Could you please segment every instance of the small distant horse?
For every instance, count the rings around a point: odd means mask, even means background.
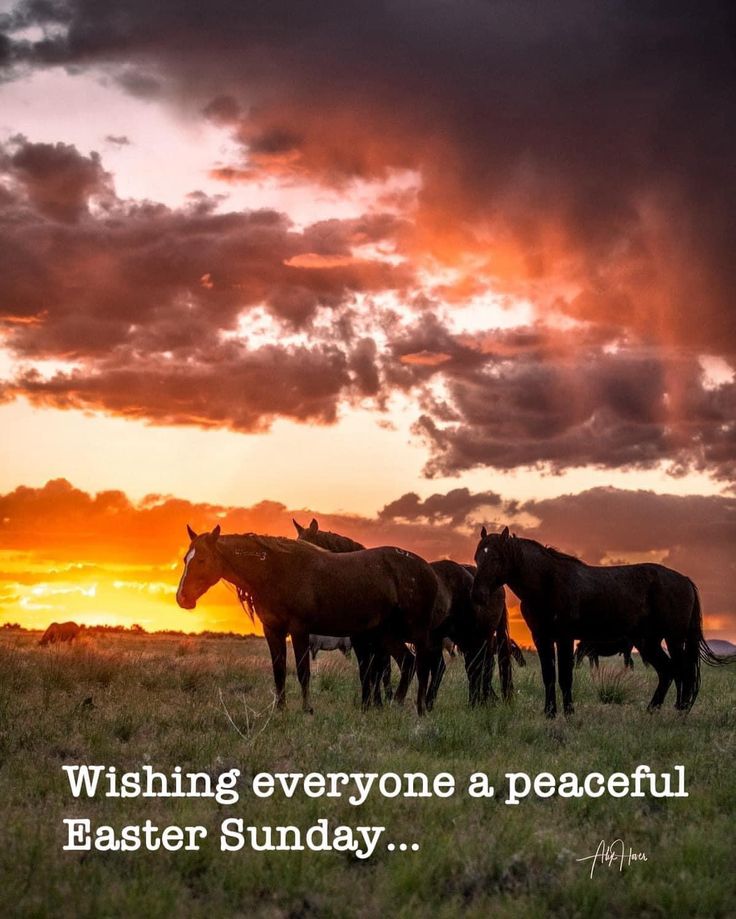
[[[633,669],[634,665],[632,655],[633,643],[629,640],[621,640],[623,641],[606,643],[602,642],[580,641],[575,652],[575,666],[579,667],[586,656],[589,660],[591,669],[599,669],[599,658],[623,654],[624,668]]]
[[[484,603],[489,592],[506,583],[521,600],[521,612],[530,629],[540,657],[545,693],[545,712],[549,718],[556,715],[555,668],[555,644],[565,714],[573,712],[572,689],[574,640],[613,642],[630,639],[645,662],[657,669],[658,683],[648,709],[660,708],[674,677],[677,690],[676,708],[686,710],[692,707],[700,686],[700,661],[714,666],[736,661],[736,655],[718,659],[704,642],[699,594],[693,582],[683,574],[654,563],[596,567],[530,539],[511,537],[507,526],[500,534],[489,534],[483,526],[475,555],[478,570],[472,592],[475,602]],[[663,650],[662,641],[666,643],[669,655]]]
[[[469,686],[469,703],[475,705],[496,697],[491,684],[495,654],[498,653],[503,698],[509,699],[513,693],[510,658],[511,651],[504,591],[502,586],[490,597],[486,609],[475,609],[471,597],[475,566],[459,564],[448,559],[429,563],[449,593],[451,600],[448,616],[442,626],[443,642],[446,649],[457,645],[464,657]],[[293,520],[299,539],[333,552],[346,553],[358,551],[366,547],[346,536],[319,529],[318,521],[313,518],[308,527],[301,526],[297,521]],[[434,661],[427,698],[429,708],[433,707],[446,667],[441,654]]]
[[[417,709],[419,715],[425,714],[431,662],[442,651],[436,628],[446,617],[450,599],[431,567],[417,555],[391,546],[343,554],[330,553],[303,541],[255,534],[221,535],[219,524],[209,533],[198,534],[188,527],[190,542],[176,596],[180,608],[194,609],[199,598],[221,578],[233,584],[261,620],[272,657],[277,706],[285,706],[286,638],[291,635],[304,710],[311,713],[309,701],[309,634],[349,635],[360,661],[363,708],[371,704],[379,674],[369,654],[358,655],[358,649],[381,648],[383,653],[409,641],[415,645],[418,680]],[[396,697],[403,702],[412,673],[403,671]]]
[[[50,644],[65,642],[72,642],[78,638],[82,628],[76,623],[72,621],[60,623],[55,622],[50,624],[37,644],[43,646]]]
[[[338,650],[347,658],[350,656],[352,647],[350,638],[346,636],[336,637],[322,635],[310,634],[309,639],[309,646],[312,660],[315,660],[319,651],[333,651]]]

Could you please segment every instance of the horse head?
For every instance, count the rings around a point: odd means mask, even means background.
[[[507,582],[509,576],[513,570],[515,542],[516,538],[511,535],[507,526],[499,533],[489,534],[484,525],[481,529],[480,538],[474,557],[477,568],[474,584],[488,592],[494,591]]]
[[[218,525],[209,533],[198,534],[188,525],[187,529],[191,542],[184,559],[184,568],[176,594],[176,599],[179,606],[185,609],[194,609],[199,598],[224,575],[224,561],[217,549],[217,540],[220,534],[220,526]]]
[[[308,527],[301,526],[293,517],[292,521],[297,533],[297,538],[308,542],[313,540],[319,530],[318,521],[313,517]]]

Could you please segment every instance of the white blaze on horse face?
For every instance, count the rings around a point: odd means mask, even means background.
[[[190,562],[194,559],[195,555],[195,549],[193,546],[186,555],[184,559],[185,565],[184,571],[181,578],[177,592],[177,601],[181,594],[181,590],[184,583],[186,579]]]

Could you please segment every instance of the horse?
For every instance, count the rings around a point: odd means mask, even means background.
[[[347,658],[351,655],[351,643],[350,638],[346,636],[336,637],[322,635],[310,634],[309,639],[309,645],[312,661],[315,660],[319,651],[333,651],[338,650]]]
[[[633,642],[629,639],[616,642],[604,642],[580,641],[576,649],[574,659],[576,669],[587,656],[589,660],[591,669],[599,669],[599,657],[604,657],[622,654],[625,668],[633,669],[633,661],[632,656]]]
[[[499,588],[490,598],[486,608],[478,610],[472,605],[471,596],[475,566],[460,564],[450,560],[441,560],[429,563],[450,594],[451,604],[448,617],[443,626],[443,641],[458,647],[464,657],[469,689],[469,705],[474,706],[496,697],[491,684],[495,653],[498,653],[503,698],[508,700],[513,694],[510,658],[511,651],[504,588]],[[319,523],[314,517],[308,527],[301,526],[296,520],[292,520],[299,539],[337,553],[354,552],[366,547],[346,536],[319,529]],[[441,654],[434,662],[428,693],[428,707],[433,707],[446,667]],[[499,624],[495,625],[499,615]]]
[[[483,526],[475,555],[478,570],[473,587],[474,603],[484,603],[489,592],[506,583],[521,600],[521,612],[530,630],[539,654],[545,688],[545,715],[554,717],[557,709],[555,685],[555,644],[565,714],[572,714],[573,640],[615,642],[630,639],[645,663],[651,664],[658,674],[658,683],[649,705],[650,712],[661,707],[674,677],[677,693],[676,708],[689,711],[695,701],[700,687],[700,661],[713,666],[736,661],[736,655],[717,659],[704,640],[698,591],[691,579],[665,566],[649,563],[612,566],[590,566],[577,558],[530,539],[511,536],[506,526],[500,534],[489,534]],[[665,641],[669,655],[662,648]]]
[[[379,675],[365,652],[377,647],[388,651],[408,641],[415,645],[418,680],[417,714],[425,714],[429,672],[434,655],[441,652],[435,628],[446,618],[450,600],[433,569],[417,555],[391,546],[336,555],[300,540],[254,534],[222,535],[218,524],[211,532],[198,534],[187,525],[190,542],[176,596],[179,607],[194,610],[198,599],[222,578],[235,586],[240,596],[260,618],[271,655],[277,707],[285,707],[286,639],[291,635],[304,712],[313,712],[309,700],[309,633],[339,636],[349,635],[355,649],[362,648],[361,679],[363,708],[368,708]],[[403,672],[396,696],[404,700],[412,674]]]
[[[54,622],[50,624],[37,644],[44,646],[50,644],[64,642],[72,642],[78,638],[82,628],[76,623],[72,621],[61,623]]]
[[[329,551],[342,553],[366,550],[365,546],[347,537],[327,531],[319,530],[318,521],[313,517],[308,527],[303,527],[292,517],[292,522],[297,533],[297,538]],[[381,680],[375,682],[373,702],[377,705],[381,705],[381,681],[387,701],[391,701],[394,697],[391,681],[391,671],[390,656],[384,655],[382,660],[378,660],[375,649],[369,653],[374,657],[374,665],[380,669]],[[405,646],[395,648],[395,659],[401,673],[409,670],[413,676],[415,664],[413,652]],[[356,655],[360,667],[360,652],[356,648]]]

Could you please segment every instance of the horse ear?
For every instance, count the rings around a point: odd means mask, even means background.
[[[189,524],[187,524],[187,530],[190,540],[193,541],[196,539],[197,535],[195,531],[193,530]]]
[[[292,522],[298,534],[299,534],[303,533],[304,527],[299,524],[294,518],[292,518]]]
[[[315,533],[318,531],[319,527],[317,519],[313,517],[310,523],[309,528],[310,533]]]
[[[481,539],[485,539],[486,538],[488,534],[485,526],[482,526],[480,534]]]
[[[217,524],[212,531],[211,536],[215,538],[219,538],[221,529],[219,524]]]
[[[504,541],[509,539],[510,534],[508,526],[505,526],[502,532],[501,533],[501,537]]]

